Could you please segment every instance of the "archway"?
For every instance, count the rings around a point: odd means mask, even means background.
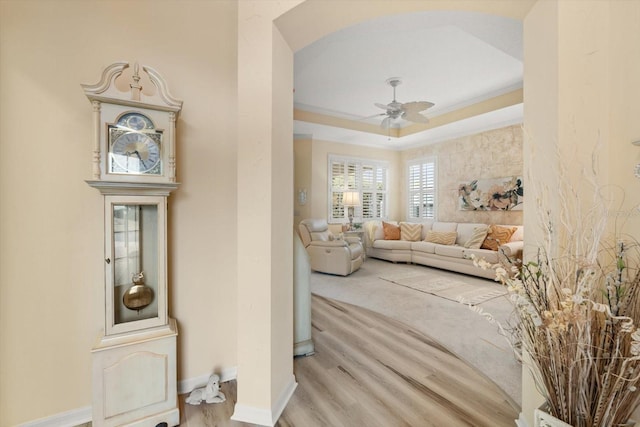
[[[481,12],[523,20],[535,2],[474,1],[449,3],[416,1],[388,2],[371,2],[366,9],[360,1],[340,2],[340,12],[335,10],[336,3],[314,1],[279,3],[247,0],[239,3],[238,101],[240,120],[251,116],[255,123],[251,128],[238,126],[238,218],[239,222],[238,253],[238,399],[233,419],[268,425],[274,424],[295,388],[295,379],[292,374],[292,314],[291,277],[293,252],[291,243],[293,192],[289,190],[293,175],[292,144],[293,76],[293,52],[323,36],[344,27],[383,15],[445,9]],[[253,211],[256,194],[260,194],[260,201],[264,202],[265,212],[262,218]]]

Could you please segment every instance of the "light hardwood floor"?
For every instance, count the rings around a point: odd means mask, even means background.
[[[370,427],[421,426],[455,427],[459,426],[488,427],[513,426],[519,412],[518,406],[491,381],[439,344],[423,334],[387,317],[359,307],[314,295],[312,299],[312,323],[316,355],[294,359],[294,370],[298,383],[298,387],[278,422],[277,426],[314,427],[366,426]],[[238,427],[251,425],[230,420],[236,396],[235,381],[221,384],[228,400],[222,404],[184,405],[185,395],[180,396],[181,426],[202,427],[225,426]]]

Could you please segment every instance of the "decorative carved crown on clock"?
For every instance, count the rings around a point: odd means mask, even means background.
[[[92,180],[86,181],[104,193],[110,193],[122,191],[152,189],[170,192],[177,187],[176,178],[176,155],[175,138],[177,117],[182,107],[182,102],[171,96],[165,81],[159,73],[150,67],[124,62],[117,62],[105,68],[98,83],[92,85],[82,84],[83,89],[93,106],[94,138]]]

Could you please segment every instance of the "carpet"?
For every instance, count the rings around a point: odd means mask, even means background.
[[[501,285],[497,284],[491,284],[483,285],[475,283],[471,284],[462,281],[440,276],[436,274],[417,274],[414,272],[409,272],[390,275],[379,276],[379,278],[392,283],[453,301],[459,302],[461,301],[467,304],[476,305],[507,294],[507,289]]]

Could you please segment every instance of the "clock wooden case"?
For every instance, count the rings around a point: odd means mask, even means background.
[[[93,144],[92,179],[86,183],[102,192],[104,204],[104,258],[100,261],[105,268],[102,303],[104,318],[104,328],[92,350],[93,370],[93,426],[178,426],[176,339],[178,335],[176,321],[168,316],[167,251],[167,198],[178,187],[175,171],[176,120],[183,102],[172,97],[163,78],[152,68],[119,61],[105,68],[97,84],[82,86],[93,107]]]

